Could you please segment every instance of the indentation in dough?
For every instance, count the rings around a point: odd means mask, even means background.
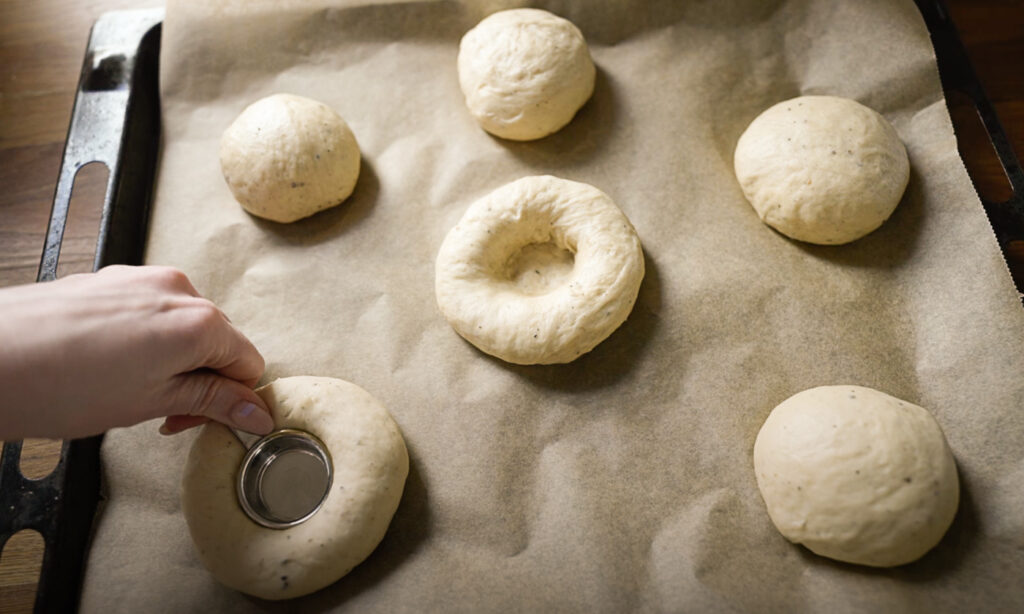
[[[510,258],[506,266],[505,275],[518,292],[528,295],[538,295],[547,293],[555,288],[566,284],[570,278],[574,267],[574,253],[550,241],[543,243],[532,243],[523,247]]]

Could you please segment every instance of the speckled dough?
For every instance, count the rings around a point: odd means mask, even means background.
[[[533,176],[509,183],[472,204],[442,243],[436,262],[435,290],[440,311],[461,336],[486,353],[516,364],[548,364],[569,362],[594,348],[625,321],[635,302],[644,273],[644,259],[640,241],[631,223],[606,194],[589,185],[548,176]]]
[[[251,214],[278,222],[292,222],[341,203],[353,192],[360,172],[360,151],[355,138],[345,121],[328,106],[310,99],[288,94],[277,94],[259,100],[245,109],[222,135],[219,154],[222,172],[235,199]]]
[[[529,140],[541,138],[559,130],[568,123],[593,92],[596,71],[583,36],[576,26],[564,19],[539,9],[514,9],[497,12],[487,17],[461,39],[457,62],[459,81],[469,112],[485,130],[499,137],[515,140]]]
[[[746,197],[764,222],[790,238],[817,244],[841,244],[856,240],[878,228],[891,215],[901,198],[909,180],[909,163],[905,147],[894,129],[883,116],[853,100],[829,96],[804,96],[776,104],[754,119],[738,141],[734,157],[735,173]]]
[[[235,478],[246,450],[227,428],[214,422],[204,426],[192,445],[185,468],[182,497],[183,511],[200,559],[217,580],[232,588],[263,599],[278,600],[301,596],[331,585],[365,559],[381,540],[399,503],[408,471],[408,456],[401,433],[387,410],[362,388],[338,379],[319,377],[288,377],[274,382],[256,391],[269,404],[276,428],[298,428],[312,433],[322,440],[332,457],[334,473],[332,488],[321,509],[305,523],[283,530],[263,528],[247,517],[237,502]]]
[[[754,465],[757,482],[774,525],[790,541],[803,544],[817,554],[842,561],[878,567],[896,566],[917,560],[940,541],[955,516],[959,499],[959,484],[954,460],[940,427],[930,413],[920,407],[869,388],[847,385],[812,388],[794,395],[773,410],[759,432],[754,447]]]

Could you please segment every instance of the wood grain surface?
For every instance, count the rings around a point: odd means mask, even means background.
[[[160,1],[120,0],[1,0],[0,5],[0,227],[0,287],[33,282],[36,274],[78,77],[91,23],[105,10],[159,6]],[[1024,155],[1024,0],[946,0],[978,74],[1019,156]],[[81,172],[76,183],[59,269],[61,275],[89,270],[92,262],[106,170],[92,164]],[[1009,184],[968,101],[953,96],[949,100],[962,156],[980,195],[999,201],[1010,196]],[[21,532],[9,541],[0,556],[0,613],[30,612],[41,562],[42,538],[31,532]],[[22,459],[23,472],[33,477],[44,477],[55,464],[60,442],[26,441]],[[1024,279],[1024,244],[1013,246],[1007,260],[1017,279]]]

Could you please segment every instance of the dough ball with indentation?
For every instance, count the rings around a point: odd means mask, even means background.
[[[244,209],[255,216],[282,223],[293,222],[339,204],[351,195],[358,179],[360,168],[360,151],[354,135],[344,120],[330,107],[314,100],[289,94],[274,94],[251,104],[238,116],[222,135],[219,154],[222,172],[231,192]]]
[[[566,363],[593,349],[625,321],[634,305],[644,273],[644,259],[640,241],[630,221],[605,193],[590,185],[549,176],[533,176],[508,183],[473,203],[444,239],[436,259],[435,293],[441,312],[459,334],[482,351],[514,364]]]
[[[540,9],[513,9],[493,13],[462,37],[457,60],[459,81],[469,111],[484,130],[499,137],[520,141],[538,139],[557,131],[568,123],[593,92],[596,72],[583,36],[577,27],[567,20]]]
[[[226,426],[211,422],[204,426],[193,443],[185,466],[182,495],[183,512],[200,559],[217,581],[239,591],[265,599],[278,600],[302,596],[332,584],[365,559],[382,539],[400,502],[408,469],[408,455],[401,432],[388,411],[370,394],[354,384],[335,378],[302,376],[279,379],[257,390],[270,408],[276,429],[293,428],[310,432],[324,443],[332,459],[334,475],[332,486],[320,509],[305,522],[283,530],[262,527],[245,515],[236,496],[236,475],[247,451]]]
[[[909,180],[909,163],[905,147],[892,125],[877,112],[853,100],[830,96],[802,96],[773,105],[752,121],[737,143],[734,158],[735,173],[744,194],[763,222],[791,238],[811,243],[831,245],[851,242],[875,230],[888,219],[900,200]]]
[[[818,554],[841,561],[879,567],[898,566],[918,559],[938,543],[954,518],[958,506],[959,486],[954,459],[939,424],[927,410],[870,388],[844,385],[816,387],[796,394],[775,407],[763,425],[754,445],[754,465],[757,482],[773,523],[786,539],[803,545]]]

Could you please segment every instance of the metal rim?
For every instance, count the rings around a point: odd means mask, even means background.
[[[258,440],[247,452],[238,471],[236,482],[236,494],[240,507],[250,519],[264,527],[274,529],[286,529],[304,523],[319,511],[325,502],[333,484],[333,466],[330,454],[325,444],[313,434],[299,429],[288,428],[275,431]],[[267,469],[274,461],[286,452],[304,452],[318,459],[322,464],[326,473],[326,483],[323,494],[309,512],[297,518],[284,518],[274,515],[263,503],[261,485]],[[267,450],[275,443],[280,444],[282,439],[289,439],[294,442],[280,450]]]

